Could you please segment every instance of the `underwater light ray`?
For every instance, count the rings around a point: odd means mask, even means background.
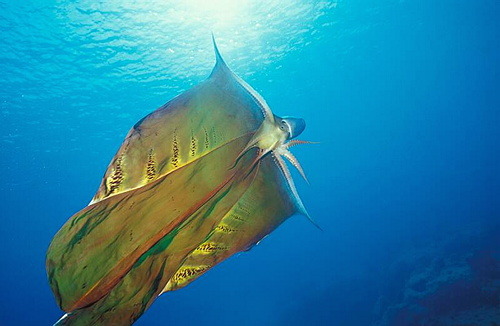
[[[241,19],[250,16],[249,8],[247,0],[234,1],[224,0],[207,1],[199,0],[189,0],[184,2],[185,8],[189,10],[193,17],[197,16],[208,22],[212,25],[212,28],[216,27],[219,30],[235,27]]]

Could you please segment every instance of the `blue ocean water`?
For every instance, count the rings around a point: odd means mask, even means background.
[[[500,325],[499,297],[500,195],[499,169],[500,101],[499,92],[500,9],[497,1],[483,0],[471,2],[382,0],[375,3],[364,1],[182,1],[26,1],[0,1],[0,114],[3,128],[0,137],[1,172],[1,267],[0,325],[51,325],[62,315],[50,290],[45,272],[45,252],[54,234],[71,215],[87,205],[98,186],[104,170],[130,128],[142,117],[208,76],[214,62],[210,33],[214,31],[222,54],[232,69],[262,94],[276,114],[302,116],[309,126],[300,138],[321,143],[292,148],[308,175],[309,186],[294,172],[298,190],[311,215],[324,231],[319,231],[303,218],[294,216],[252,250],[228,259],[186,288],[161,296],[136,324],[141,325],[448,325]]]

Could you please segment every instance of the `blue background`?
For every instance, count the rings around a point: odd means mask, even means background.
[[[90,202],[105,169],[130,127],[146,114],[208,76],[214,61],[209,33],[213,31],[228,65],[262,94],[276,114],[302,116],[309,124],[301,139],[321,142],[317,145],[293,147],[311,182],[308,186],[295,172],[299,192],[312,217],[324,228],[321,233],[302,217],[293,217],[251,251],[232,257],[186,288],[160,297],[136,325],[163,325],[167,324],[244,325],[492,325],[499,322],[500,183],[499,8],[498,1],[360,1],[243,1],[236,6],[227,1],[214,1],[211,8],[191,0],[178,5],[173,1],[140,3],[121,1],[91,2],[44,1],[0,1],[0,93],[1,217],[0,325],[49,325],[62,316],[49,289],[44,268],[45,251],[53,235],[67,218]]]

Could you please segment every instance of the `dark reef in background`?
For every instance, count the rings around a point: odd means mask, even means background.
[[[299,308],[284,319],[286,323],[328,325],[332,324],[347,325],[400,326],[499,326],[500,316],[500,267],[498,253],[490,248],[500,248],[500,244],[497,238],[498,228],[494,227],[485,232],[470,229],[464,232],[445,237],[440,241],[434,240],[426,242],[422,239],[410,246],[402,246],[396,255],[389,259],[393,262],[381,261],[379,267],[374,267],[373,274],[341,281],[317,296],[304,299]],[[335,299],[340,297],[346,298],[342,303]],[[372,306],[371,311],[365,308]]]
[[[500,272],[497,254],[490,249],[499,247],[496,230],[491,230],[486,233],[476,233],[464,234],[446,239],[439,243],[434,242],[427,247],[419,248],[409,251],[390,267],[387,272],[387,293],[393,293],[389,296],[380,296],[377,303],[380,319],[374,325],[464,325],[497,325],[500,318],[499,302],[500,294]],[[398,286],[393,280],[403,278],[401,287],[392,291],[388,288]]]

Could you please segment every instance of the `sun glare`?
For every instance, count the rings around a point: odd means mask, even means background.
[[[206,20],[212,23],[214,27],[222,28],[223,27],[227,28],[232,26],[237,23],[240,18],[249,14],[245,11],[248,9],[248,0],[186,0],[184,3],[188,10],[191,12],[194,19],[199,19]]]

